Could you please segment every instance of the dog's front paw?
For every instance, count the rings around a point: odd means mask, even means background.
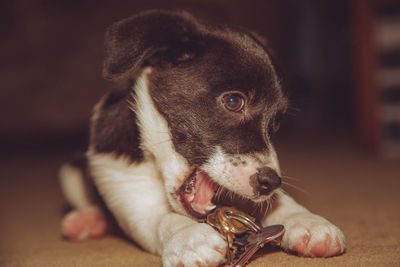
[[[329,257],[343,253],[345,246],[345,240],[344,235],[340,229],[322,217],[309,213],[299,213],[291,216],[284,222],[286,230],[282,242],[282,246],[284,249],[294,251],[303,256],[320,257]]]
[[[225,261],[227,249],[227,244],[218,233],[207,224],[197,223],[185,228],[178,232],[169,240],[164,249],[162,254],[163,266],[217,266]]]

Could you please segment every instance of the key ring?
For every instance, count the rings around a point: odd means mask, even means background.
[[[223,210],[223,211],[229,219],[234,219],[241,222],[243,224],[248,227],[248,229],[252,230],[253,232],[257,232],[261,231],[261,227],[257,225],[254,221],[255,221],[255,219],[249,215],[246,216],[241,212],[237,210],[235,212],[232,212],[232,209],[225,209],[227,210]]]
[[[243,266],[258,249],[264,246],[265,244],[278,238],[284,233],[284,227],[281,225],[275,225],[263,228],[255,222],[255,218],[233,207],[224,206],[218,208],[206,217],[206,223],[213,227],[215,229],[224,237],[228,245],[227,263],[231,265],[234,261],[234,266]]]

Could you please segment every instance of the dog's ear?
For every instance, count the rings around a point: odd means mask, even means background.
[[[143,67],[150,60],[152,56],[162,51],[166,51],[172,48],[176,49],[183,46],[181,44],[193,42],[197,33],[199,32],[199,25],[191,15],[185,12],[173,12],[152,10],[140,14],[120,21],[114,24],[107,29],[105,40],[105,59],[103,67],[103,77],[112,80],[117,80],[134,74]],[[169,53],[170,55],[175,53]]]

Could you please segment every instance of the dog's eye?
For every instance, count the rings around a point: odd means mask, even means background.
[[[243,109],[245,101],[243,96],[237,93],[229,93],[231,94],[227,94],[222,97],[222,103],[224,107],[225,108],[229,111],[234,112],[239,112]]]

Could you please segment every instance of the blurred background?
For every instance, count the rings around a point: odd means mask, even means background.
[[[96,102],[112,85],[101,78],[103,54],[103,37],[106,27],[120,19],[150,8],[188,10],[196,16],[219,23],[239,25],[255,30],[269,39],[283,74],[291,105],[288,115],[282,127],[281,135],[296,138],[301,142],[299,136],[317,137],[322,135],[349,140],[361,151],[392,158],[400,157],[400,1],[346,0],[256,0],[248,1],[226,0],[148,0],[144,1],[68,0],[40,0],[32,1],[16,0],[12,1],[0,0],[0,107],[0,148],[5,153],[31,153],[85,146],[91,109]]]

